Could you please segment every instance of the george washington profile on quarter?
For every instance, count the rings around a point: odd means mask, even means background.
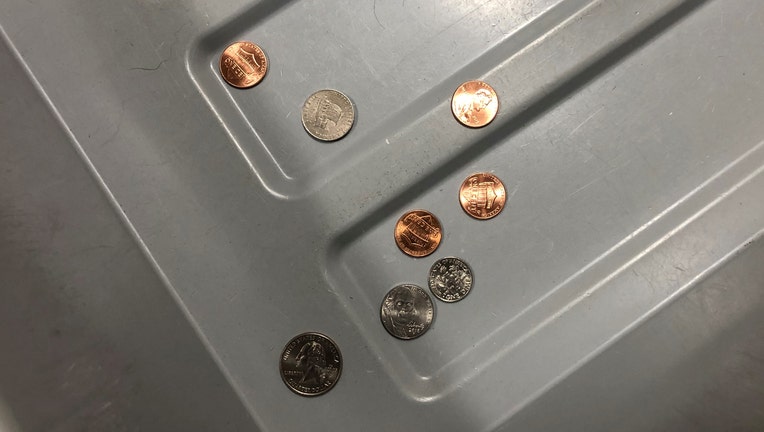
[[[305,396],[315,396],[325,393],[331,389],[339,379],[342,368],[342,356],[336,344],[328,337],[320,333],[311,332],[301,334],[291,339],[282,352],[279,368],[284,383],[295,393]]]

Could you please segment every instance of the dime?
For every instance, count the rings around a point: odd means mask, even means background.
[[[295,393],[305,396],[317,396],[325,393],[331,389],[339,379],[342,371],[342,356],[336,344],[328,337],[320,333],[310,332],[301,334],[293,338],[285,347],[280,358],[280,363],[279,367],[281,376],[285,384]]]
[[[394,235],[396,243],[401,250],[408,255],[415,257],[421,257],[426,256],[434,252],[440,244],[442,236],[442,230],[440,222],[432,213],[422,210],[414,210],[406,213],[397,221],[395,228]]]
[[[491,86],[481,81],[476,80],[466,82],[457,88],[452,98],[452,113],[459,122],[468,127],[477,128],[485,126],[491,122],[495,117],[497,113],[499,105],[498,98],[495,92]]]
[[[445,302],[456,302],[462,299],[469,294],[473,285],[473,276],[472,271],[468,264],[459,258],[453,257],[447,257],[436,261],[430,269],[428,281],[429,288],[436,297]]]
[[[251,87],[259,83],[265,75],[268,67],[268,62],[264,52],[259,46],[253,43],[244,41],[245,42],[235,42],[228,46],[221,55],[219,66],[222,77],[229,84],[234,87],[242,89]]]
[[[335,141],[345,136],[353,126],[355,115],[354,106],[347,96],[337,90],[325,89],[312,94],[305,102],[302,109],[302,122],[305,129],[310,135],[319,140],[326,141]]]
[[[388,292],[382,303],[380,315],[383,326],[393,336],[400,339],[412,339],[420,336],[430,328],[434,314],[434,307],[430,297],[423,288],[412,284],[403,284],[395,287]]]
[[[503,209],[506,201],[506,193],[504,185],[499,178],[489,172],[474,174],[465,179],[460,188],[459,197],[461,205],[465,212],[474,218],[483,220],[492,218],[499,214]]]

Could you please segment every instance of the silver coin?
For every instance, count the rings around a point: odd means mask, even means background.
[[[436,297],[445,302],[456,302],[463,299],[471,291],[474,279],[472,271],[468,264],[459,258],[453,257],[447,257],[436,261],[430,269],[428,281],[429,288]]]
[[[400,339],[412,339],[420,336],[430,328],[434,315],[434,306],[430,297],[424,289],[416,285],[410,284],[403,284],[395,287],[388,292],[382,303],[380,316],[383,326],[393,336]]]
[[[354,105],[346,95],[336,90],[327,89],[318,91],[310,96],[303,105],[302,112],[302,122],[305,129],[310,135],[319,140],[326,141],[334,141],[343,137],[349,132],[353,125],[355,117]]]
[[[300,395],[307,396],[316,396],[326,393],[336,384],[340,377],[342,369],[342,357],[338,347],[332,340],[325,335],[318,333],[310,332],[301,334],[293,338],[285,347],[280,358],[279,368],[282,379],[289,389]]]

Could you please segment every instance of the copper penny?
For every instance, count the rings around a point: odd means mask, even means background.
[[[232,86],[240,89],[249,88],[259,83],[265,76],[268,66],[268,62],[264,52],[258,45],[250,42],[243,41],[233,43],[226,48],[221,56],[219,65],[221,74],[225,81]]]
[[[485,172],[471,175],[462,183],[459,193],[459,199],[462,207],[467,214],[477,219],[489,219],[494,217],[502,211],[505,205],[506,199],[506,191],[504,185],[499,178],[490,173]]]
[[[495,117],[497,113],[499,105],[498,98],[494,90],[490,85],[478,80],[474,80],[466,82],[457,88],[452,98],[452,113],[459,122],[466,126],[473,128],[477,128],[485,126],[491,122]]]
[[[322,333],[309,332],[293,337],[285,347],[280,358],[279,366],[281,377],[289,389],[302,396],[316,396],[326,393],[336,384],[340,377],[342,369],[342,356],[336,343]]]
[[[394,234],[396,243],[401,250],[407,255],[415,257],[424,257],[434,252],[440,244],[442,236],[442,228],[440,222],[432,213],[422,210],[414,210],[406,213],[397,221]]]

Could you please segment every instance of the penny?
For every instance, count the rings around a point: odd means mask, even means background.
[[[466,213],[475,218],[483,220],[492,218],[499,214],[504,208],[506,199],[506,193],[504,185],[495,175],[486,172],[474,174],[465,179],[460,188],[459,195],[459,199],[462,207]]]
[[[383,326],[394,337],[406,340],[419,337],[429,329],[434,315],[434,308],[431,298],[423,288],[412,284],[402,284],[391,289],[383,299],[380,315]]]
[[[453,257],[447,257],[439,260],[434,263],[429,272],[428,283],[430,289],[435,296],[441,300],[447,302],[456,302],[463,299],[471,291],[473,284],[473,276],[472,271],[468,264],[459,258]]]
[[[396,243],[401,250],[407,255],[415,257],[421,257],[426,256],[434,252],[440,244],[442,236],[442,228],[440,222],[432,213],[422,210],[414,210],[406,213],[397,221],[395,228],[394,235]]]
[[[335,342],[321,333],[310,332],[301,334],[291,339],[284,349],[280,358],[279,368],[282,379],[289,389],[302,396],[316,396],[326,393],[336,384],[340,377],[342,369],[342,356]]]
[[[466,82],[459,86],[453,95],[451,104],[452,112],[456,119],[465,126],[473,128],[477,128],[485,126],[491,122],[495,117],[497,113],[499,105],[498,98],[493,88],[489,85],[481,81],[475,80]]]
[[[227,83],[234,87],[242,89],[251,87],[259,83],[265,75],[268,67],[268,62],[264,52],[258,45],[250,42],[235,42],[228,46],[221,55],[219,67],[222,76]]]
[[[344,94],[335,90],[328,89],[318,91],[310,96],[303,105],[302,112],[302,122],[305,129],[312,137],[324,141],[335,141],[345,136],[353,126],[355,115],[354,107],[350,99]]]

